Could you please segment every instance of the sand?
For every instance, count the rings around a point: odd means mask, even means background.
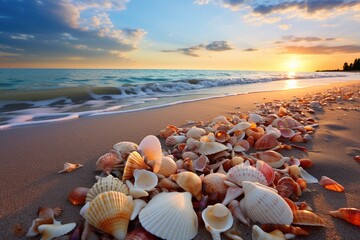
[[[114,144],[120,141],[130,141],[138,143],[148,134],[158,135],[160,130],[171,124],[180,126],[189,121],[208,121],[219,115],[228,115],[235,112],[244,112],[256,109],[256,104],[276,100],[288,100],[294,97],[301,97],[343,85],[355,84],[359,87],[359,81],[291,90],[258,93],[226,97],[143,111],[103,117],[85,118],[52,124],[22,127],[0,131],[0,161],[1,165],[0,186],[0,239],[27,239],[13,234],[16,225],[27,231],[36,215],[37,209],[42,206],[60,206],[64,211],[58,219],[64,223],[78,222],[80,206],[72,206],[67,200],[68,193],[73,189],[80,186],[91,187],[95,180],[95,163],[98,158],[112,148]],[[325,111],[316,112],[313,117],[318,120],[320,125],[310,142],[301,145],[309,149],[308,153],[296,150],[281,153],[286,156],[309,157],[315,164],[307,171],[318,179],[324,175],[336,180],[346,188],[344,194],[327,190],[316,184],[309,184],[309,192],[304,193],[300,200],[308,202],[317,214],[326,220],[326,228],[318,227],[310,227],[311,235],[300,239],[359,239],[360,229],[342,220],[329,216],[327,212],[343,207],[360,208],[360,164],[354,160],[354,156],[360,154],[359,100],[340,104],[333,104],[325,108]],[[71,173],[57,174],[66,161],[83,164],[84,167]],[[250,228],[240,226],[243,239],[251,239]],[[195,239],[207,239],[211,236],[204,232]]]

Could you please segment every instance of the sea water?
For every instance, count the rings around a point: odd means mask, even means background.
[[[18,126],[38,124],[68,120],[83,117],[88,117],[111,114],[119,114],[131,111],[138,111],[181,103],[231,95],[296,88],[326,84],[354,79],[359,79],[359,73],[335,72],[296,72],[237,71],[203,70],[177,70],[105,69],[0,69],[0,130]]]

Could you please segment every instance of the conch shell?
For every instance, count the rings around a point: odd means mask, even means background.
[[[202,218],[205,224],[206,229],[211,233],[212,237],[213,240],[221,240],[221,236],[220,235],[221,233],[226,231],[232,227],[233,223],[233,218],[231,213],[229,209],[225,206],[219,203],[218,203],[214,205],[210,205],[203,211],[202,212]]]
[[[71,172],[78,168],[83,167],[83,165],[81,164],[75,163],[65,162],[64,165],[64,169],[58,172],[58,173]]]
[[[360,227],[360,209],[354,208],[340,208],[335,211],[330,211],[329,213],[331,216],[340,218],[352,224]]]

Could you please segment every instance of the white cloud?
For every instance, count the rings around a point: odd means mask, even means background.
[[[288,30],[291,26],[291,24],[281,24],[280,23],[279,28],[283,30]]]
[[[34,39],[35,37],[34,35],[24,34],[18,34],[16,35],[11,35],[11,39],[21,40],[25,40]]]

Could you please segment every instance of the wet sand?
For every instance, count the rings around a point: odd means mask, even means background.
[[[228,115],[233,112],[244,112],[256,109],[256,104],[276,100],[288,100],[294,97],[300,97],[342,85],[355,84],[360,87],[359,81],[300,89],[232,96],[183,104],[162,108],[111,116],[84,118],[48,125],[22,127],[0,131],[0,160],[2,172],[0,176],[0,239],[27,239],[13,234],[13,228],[17,224],[27,231],[36,215],[37,209],[41,206],[59,206],[63,208],[63,212],[58,218],[62,223],[77,222],[80,218],[79,213],[80,207],[71,205],[67,200],[68,193],[74,188],[80,186],[91,187],[95,181],[95,163],[98,158],[112,148],[115,143],[122,141],[130,141],[138,143],[147,135],[151,134],[158,135],[160,130],[171,124],[178,126],[184,125],[188,120],[195,121],[208,121],[219,115]],[[308,153],[296,150],[281,153],[286,156],[309,157],[315,164],[307,171],[318,179],[324,175],[336,180],[346,188],[344,193],[333,192],[323,188],[317,184],[309,184],[310,192],[304,193],[300,200],[308,202],[317,214],[324,218],[326,222],[326,228],[316,227],[307,228],[312,232],[309,236],[296,239],[359,239],[360,229],[342,220],[331,217],[327,212],[343,207],[351,207],[360,208],[360,164],[354,160],[354,155],[360,155],[360,128],[359,124],[360,114],[360,103],[358,99],[357,101],[331,105],[313,115],[320,125],[310,142],[301,145],[309,149]],[[83,164],[84,167],[71,173],[57,174],[65,161]],[[251,239],[251,229],[241,226],[241,236],[245,239]],[[209,239],[210,235],[203,231],[195,239]]]

